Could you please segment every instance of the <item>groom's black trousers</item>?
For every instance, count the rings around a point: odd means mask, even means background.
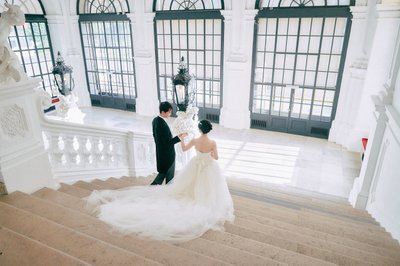
[[[166,180],[166,184],[170,182],[173,179],[175,171],[175,162],[173,162],[173,163],[168,170],[164,173],[159,172],[158,174],[154,180],[151,184],[152,185],[162,185],[165,178]]]

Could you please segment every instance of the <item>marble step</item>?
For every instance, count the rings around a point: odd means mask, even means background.
[[[366,264],[371,259],[372,262],[368,265],[373,265],[379,262],[379,255],[377,256],[372,255],[364,257],[364,262],[359,261],[359,253],[363,253],[361,250],[359,251],[353,249],[353,253],[346,253],[345,255],[339,254],[347,252],[345,248],[343,248],[336,244],[337,247],[340,247],[340,253],[338,254],[334,252],[327,258],[324,254],[324,250],[318,249],[313,248],[315,247],[305,245],[303,248],[308,252],[315,253],[314,255],[318,258],[322,258],[336,263],[340,263],[342,265],[361,265]],[[86,189],[108,189],[114,187],[105,181],[95,183],[98,185],[92,184],[85,184]],[[388,259],[383,259],[382,257],[382,262],[386,264],[383,265],[395,265],[392,260]],[[319,245],[315,238],[309,237],[309,243],[317,242],[317,246]],[[351,256],[355,254],[357,259],[353,260]],[[331,244],[331,245],[335,246],[335,243]],[[256,212],[258,210],[253,210]],[[303,241],[304,239],[300,240]],[[282,239],[279,240],[282,241]],[[288,236],[283,236],[286,237]]]
[[[235,221],[235,225],[271,236],[281,239],[288,240],[285,242],[292,242],[300,244],[306,255],[313,254],[317,258],[321,259],[342,265],[395,265],[400,263],[400,261],[395,261],[390,258],[375,255],[364,252],[355,248],[346,247],[339,244],[321,239],[320,238],[307,236],[296,232],[278,228],[271,226],[255,222],[252,220],[237,217]]]
[[[311,245],[304,244],[300,241],[304,241],[304,237],[299,239],[294,239],[290,232],[285,230],[277,229],[273,232],[266,233],[266,235],[270,236],[270,240],[269,244],[273,244],[275,240],[278,243],[283,243],[279,247],[291,250],[292,251],[297,251],[290,248],[290,247],[298,245],[302,245],[305,253],[301,253],[315,258],[340,264],[341,265],[375,265],[373,264],[367,264],[367,262],[352,258],[346,255],[338,254],[335,249],[333,252],[332,249],[328,251],[321,248],[313,243],[313,238],[309,237],[308,241]],[[90,183],[89,185],[92,185],[92,188],[101,189],[109,189],[111,186],[105,181],[101,181],[104,183],[100,184],[98,181],[96,184]],[[278,230],[282,231],[286,231],[286,234],[284,236],[276,237],[276,234]],[[329,256],[325,255],[329,252]],[[237,224],[236,220],[234,226]],[[89,187],[87,184],[86,187]]]
[[[273,185],[261,183],[257,183],[252,185],[232,179],[228,179],[228,183],[230,187],[263,195],[268,195],[274,198],[284,200],[298,204],[303,204],[315,207],[321,207],[332,211],[349,215],[354,215],[358,217],[364,217],[373,219],[369,213],[364,210],[356,209],[351,206],[350,203],[343,199],[325,195],[319,193],[311,192],[305,190],[295,189],[288,187],[283,187],[279,188]]]
[[[72,231],[76,231],[83,235],[90,237],[100,242],[117,247],[126,252],[134,254],[139,254],[150,261],[167,265],[232,265],[232,264],[194,252],[190,250],[179,247],[167,242],[147,240],[138,238],[132,235],[126,236],[113,232],[110,226],[91,216],[72,209],[69,209],[42,199],[19,192],[15,192],[5,198],[1,199],[2,204],[8,204],[36,215],[68,228]],[[141,265],[140,262],[134,265]]]
[[[258,223],[272,226],[281,229],[298,233],[303,235],[312,237],[319,240],[318,242],[323,241],[324,245],[331,244],[329,245],[334,245],[343,252],[350,252],[355,255],[352,257],[361,258],[376,263],[388,259],[388,265],[390,261],[396,261],[400,266],[400,253],[397,251],[389,250],[384,248],[378,247],[360,242],[347,238],[340,237],[319,231],[315,231],[298,225],[294,225],[281,220],[265,216],[260,216],[255,212],[250,212],[244,209],[237,208],[235,213],[236,217],[247,219]]]
[[[0,226],[3,226],[11,230],[59,251],[67,254],[89,264],[112,265],[160,265],[143,257],[117,247],[113,245],[99,240],[66,227],[58,223],[37,215],[28,211],[21,209],[14,205],[13,198],[21,198],[29,200],[34,197],[18,192],[15,192],[7,196],[0,198]],[[44,211],[47,211],[44,205],[33,202],[28,205],[34,205]]]
[[[235,205],[235,208],[241,207],[248,210],[255,214],[266,217],[273,217],[280,220],[314,230],[323,232],[351,239],[368,244],[385,248],[397,250],[398,248],[398,243],[393,239],[388,237],[387,234],[378,232],[370,232],[362,228],[353,227],[350,223],[348,226],[332,221],[324,221],[321,217],[316,217],[306,212],[299,211],[295,209],[287,208],[279,205],[256,201],[255,200],[241,197],[239,202],[236,202],[237,196],[233,196]]]
[[[358,259],[354,262],[353,263],[351,258],[347,258],[348,256],[347,255],[343,256],[340,254],[334,254],[329,258],[328,259],[332,261],[340,262],[344,265],[352,265],[350,264],[358,265],[362,265]],[[88,189],[102,189],[110,187],[106,184],[108,182],[103,181],[103,186],[91,184],[87,184],[84,186]],[[379,261],[379,256],[370,255],[369,258],[373,258],[372,261],[371,266],[375,262]],[[388,259],[382,261],[387,265],[393,265],[392,260]],[[319,252],[319,255],[317,256],[322,256],[323,252],[320,252],[317,249],[317,253]],[[307,247],[309,251],[311,250],[312,252],[312,247]],[[341,248],[341,252],[343,253],[345,249]],[[368,263],[368,260],[364,258],[364,262],[366,260]],[[358,253],[362,253],[361,249]],[[343,264],[343,263],[347,263],[348,264]],[[237,207],[236,205],[236,209],[238,209]],[[354,240],[353,243],[351,244],[354,244]],[[248,200],[246,199],[245,199],[243,200]],[[254,211],[257,212],[257,210]],[[309,240],[312,241],[312,240],[313,239]],[[368,257],[369,256],[365,257],[368,258]]]
[[[376,243],[376,241],[382,239],[383,242],[389,242],[389,245],[396,244],[398,243],[390,237],[391,236],[380,227],[372,223],[361,222],[353,217],[344,217],[329,213],[311,211],[306,208],[302,208],[298,210],[293,210],[292,208],[286,211],[282,206],[289,206],[285,201],[273,200],[274,203],[279,202],[278,209],[282,215],[291,217],[296,220],[300,219],[307,223],[307,220],[316,220],[324,228],[328,227],[333,229],[351,231],[355,237],[361,236],[367,232],[371,237],[370,241],[375,245],[381,243]],[[115,181],[111,180],[110,185],[103,181],[104,186],[101,187],[104,189],[111,189],[114,187]],[[135,180],[126,182],[127,186],[135,184]],[[268,202],[261,202],[273,208],[276,207]],[[86,185],[87,189],[92,189],[95,187]],[[102,189],[99,186],[94,189]],[[367,241],[363,237],[362,242]],[[118,188],[123,187],[121,183]],[[382,245],[386,248],[385,244]]]
[[[291,202],[281,198],[277,198],[262,194],[252,193],[248,191],[243,191],[236,189],[230,188],[232,194],[234,195],[246,197],[254,200],[260,202],[271,204],[278,205],[298,211],[306,212],[308,216],[311,215],[317,217],[321,220],[331,221],[337,224],[343,224],[356,228],[365,228],[365,230],[374,231],[381,233],[385,233],[388,238],[391,236],[378,224],[377,224],[373,218],[363,217],[355,215],[351,215],[335,212],[325,208],[321,207],[315,207],[300,203]]]
[[[55,265],[72,266],[85,266],[90,264],[68,255],[67,254],[45,245],[37,240],[34,240],[11,230],[1,225],[0,230],[0,265],[7,266],[21,265],[40,266],[51,266]]]
[[[383,249],[385,255],[374,254],[376,247],[367,245],[365,249],[365,244],[361,243],[348,239],[342,238],[312,230],[303,228],[299,226],[294,226],[290,224],[287,224],[278,220],[273,220],[275,223],[275,227],[279,229],[279,225],[285,224],[287,226],[282,228],[287,230],[308,236],[310,235],[315,237],[312,241],[317,242],[317,246],[321,245],[320,242],[326,241],[325,247],[329,242],[332,242],[331,246],[332,245],[339,249],[342,254],[349,254],[345,252],[349,252],[357,258],[361,258],[368,262],[369,261],[376,263],[380,261],[385,263],[385,265],[391,265],[392,260],[388,259],[383,255],[391,256],[395,254],[388,254]],[[80,191],[80,188],[76,188],[72,186],[70,193],[75,196],[79,198],[80,192],[73,193],[74,188]],[[245,211],[241,209],[236,209],[236,215],[241,218],[241,213],[245,213],[247,215]],[[71,207],[77,206],[72,200]],[[361,250],[363,249],[358,250],[357,247],[361,247],[367,251]],[[292,264],[293,264],[293,261],[283,261]],[[264,217],[257,217],[258,219],[262,219]],[[304,230],[309,231],[304,234]],[[310,265],[314,265],[309,262],[307,263]],[[291,258],[291,255],[287,256]],[[315,265],[318,265],[319,261]],[[271,256],[274,258],[276,256]],[[319,239],[323,239],[319,241]]]
[[[236,256],[240,255],[244,257],[246,264],[253,260],[252,265],[255,265],[254,260],[255,256],[260,256],[275,260],[283,263],[287,263],[290,265],[314,265],[318,266],[327,265],[331,265],[331,264],[323,261],[282,249],[269,245],[262,244],[264,251],[256,250],[254,253],[252,247],[255,241],[248,243],[247,249],[242,246],[237,247],[237,244],[230,245],[225,244],[229,241],[222,242],[218,241],[217,242],[231,248],[232,249],[225,250],[220,246],[215,248],[211,245],[202,245],[199,247],[199,243],[192,241],[191,243],[179,244],[187,248],[191,248],[195,251],[199,252],[203,248],[211,249],[214,252],[221,253],[228,258],[223,259],[226,261],[232,260]],[[84,201],[70,195],[64,194],[63,192],[47,189],[43,189],[33,194],[33,195],[56,203],[68,208],[72,208],[84,212],[87,210],[81,205],[85,205]],[[243,252],[237,252],[238,249],[250,253],[251,259],[247,258],[248,254],[242,255]],[[206,234],[224,234],[226,233],[215,231],[210,231]],[[239,237],[243,239],[240,243],[248,242],[247,238]],[[207,239],[207,237],[205,236],[201,238]],[[79,203],[76,201],[78,200],[82,201]],[[225,239],[221,237],[218,239]],[[234,253],[232,255],[228,252]],[[60,195],[61,192],[64,195]]]
[[[195,252],[225,261],[235,265],[244,265],[249,262],[252,265],[288,265],[273,260],[269,258],[262,257],[258,255],[245,251],[238,250],[234,248],[225,246],[205,239],[201,240],[195,240],[184,243],[177,244],[178,246],[195,251]],[[47,188],[44,188],[32,194],[34,196],[60,205],[69,208],[86,213],[85,201],[59,191],[55,191]]]

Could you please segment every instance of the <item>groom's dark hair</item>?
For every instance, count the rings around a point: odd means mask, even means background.
[[[162,112],[168,112],[168,111],[173,109],[172,104],[167,101],[163,102],[161,102],[159,106],[159,110],[160,114]]]

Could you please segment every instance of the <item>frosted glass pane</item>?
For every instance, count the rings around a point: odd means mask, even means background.
[[[323,35],[328,35],[332,36],[334,32],[335,22],[336,19],[334,18],[325,18],[324,32]]]
[[[277,38],[277,42],[276,51],[279,52],[285,52],[286,42],[287,37],[285,36],[278,36]]]
[[[315,72],[313,71],[306,71],[305,84],[305,85],[312,86],[314,85],[315,77]]]
[[[206,40],[206,45],[205,49],[208,50],[212,50],[213,48],[213,36],[205,36]]]
[[[293,76],[293,71],[291,70],[285,70],[284,73],[284,84],[292,84]]]
[[[313,18],[312,20],[311,35],[313,35],[320,36],[322,32],[322,26],[323,18]]]
[[[180,38],[180,49],[187,49],[187,36],[185,35],[181,35]]]
[[[347,18],[337,18],[336,25],[335,33],[336,37],[337,35],[344,36],[346,28]]]
[[[189,49],[195,49],[196,47],[196,36],[190,35],[188,36],[189,42]]]
[[[342,51],[343,37],[334,37],[332,51],[333,54],[341,54]]]
[[[317,79],[316,86],[321,87],[325,87],[326,80],[327,76],[327,73],[325,72],[319,72],[317,75]]]
[[[330,87],[336,87],[337,77],[337,73],[330,73],[328,74],[327,85],[325,86]]]
[[[274,83],[282,83],[283,77],[283,71],[281,70],[275,70],[274,73]]]
[[[273,52],[275,48],[275,36],[267,36],[266,51],[268,51]]]
[[[321,49],[321,53],[329,54],[331,53],[332,37],[323,37],[322,45]]]
[[[276,54],[275,59],[275,68],[279,68],[282,69],[284,67],[284,63],[285,55],[283,54]]]
[[[287,54],[286,57],[285,68],[288,69],[294,69],[295,55],[289,54]]]
[[[288,35],[295,35],[297,36],[298,31],[298,27],[299,19],[297,18],[290,18],[289,21],[289,26]]]
[[[265,34],[266,32],[266,19],[259,19],[258,26],[258,30],[259,34]]]
[[[258,36],[257,39],[257,51],[264,51],[265,47],[265,38],[266,40],[265,36]]]
[[[197,38],[197,49],[202,50],[204,50],[204,36],[200,35],[198,35]]]
[[[286,51],[288,52],[292,52],[292,53],[296,52],[297,40],[297,36],[289,36],[288,38],[287,47]]]
[[[293,84],[298,85],[303,85],[304,77],[304,73],[305,75],[304,71],[296,71],[295,74],[295,83]]]
[[[300,35],[309,35],[310,33],[311,22],[311,18],[301,18],[301,24],[300,31]]]
[[[299,37],[299,41],[298,52],[303,53],[307,53],[308,49],[309,37],[307,36],[305,37]]]
[[[204,21],[202,20],[196,20],[196,33],[199,34],[204,34]]]
[[[298,55],[297,58],[296,66],[296,70],[305,70],[306,68],[306,60],[307,56],[305,55]]]
[[[318,56],[316,55],[309,55],[307,61],[307,70],[316,70],[317,66],[317,64]]]
[[[221,50],[221,36],[214,36],[214,43],[213,41],[214,45],[214,50]]]
[[[287,35],[288,25],[288,19],[286,18],[280,18],[278,21],[278,35]]]
[[[217,19],[218,20],[214,20],[214,34],[219,35],[221,35],[221,20]]]
[[[320,55],[319,67],[318,67],[320,71],[327,71],[328,69],[329,62],[330,56],[328,55]]]
[[[179,33],[182,34],[187,34],[187,25],[186,20],[179,20]]]
[[[268,19],[267,30],[267,34],[270,35],[275,35],[276,29],[276,27],[277,19],[275,18],[271,19]]]
[[[319,36],[317,37],[310,37],[310,44],[308,52],[311,53],[317,53],[319,52],[320,42],[320,38]]]
[[[330,71],[336,71],[334,72],[338,71],[340,62],[340,56],[338,55],[333,55],[331,56],[330,67]]]

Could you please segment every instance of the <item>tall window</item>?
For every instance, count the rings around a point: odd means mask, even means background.
[[[87,79],[92,105],[106,107],[135,111],[136,86],[133,53],[131,25],[130,21],[124,13],[129,13],[129,6],[127,1],[109,0],[87,0],[78,2],[79,20],[86,70]]]
[[[261,128],[320,137],[328,137],[330,126],[335,114],[350,29],[350,14],[348,6],[350,2],[343,1],[339,2],[311,1],[260,1],[261,9],[257,17],[254,52],[251,107],[252,127]],[[324,8],[315,6],[331,5],[334,7]],[[280,12],[283,8],[286,12]]]
[[[157,69],[159,96],[161,101],[168,100],[172,102],[174,100],[172,92],[172,84],[171,77],[177,73],[180,59],[183,55],[188,65],[190,74],[195,75],[197,92],[196,90],[195,104],[199,109],[199,116],[218,123],[222,99],[222,81],[221,77],[222,73],[223,43],[223,19],[220,12],[223,7],[223,1],[204,1],[164,0],[163,1],[153,1],[153,7],[156,12],[155,20]]]
[[[42,80],[41,86],[51,95],[54,87],[54,80],[51,71],[54,64],[54,60],[51,45],[48,27],[44,9],[40,1],[32,0],[13,0],[7,2],[14,5],[19,5],[25,14],[26,22],[23,26],[14,26],[11,31],[8,39],[10,46],[19,59],[24,69],[28,76],[41,78]],[[4,12],[2,4],[0,7],[0,12]]]

